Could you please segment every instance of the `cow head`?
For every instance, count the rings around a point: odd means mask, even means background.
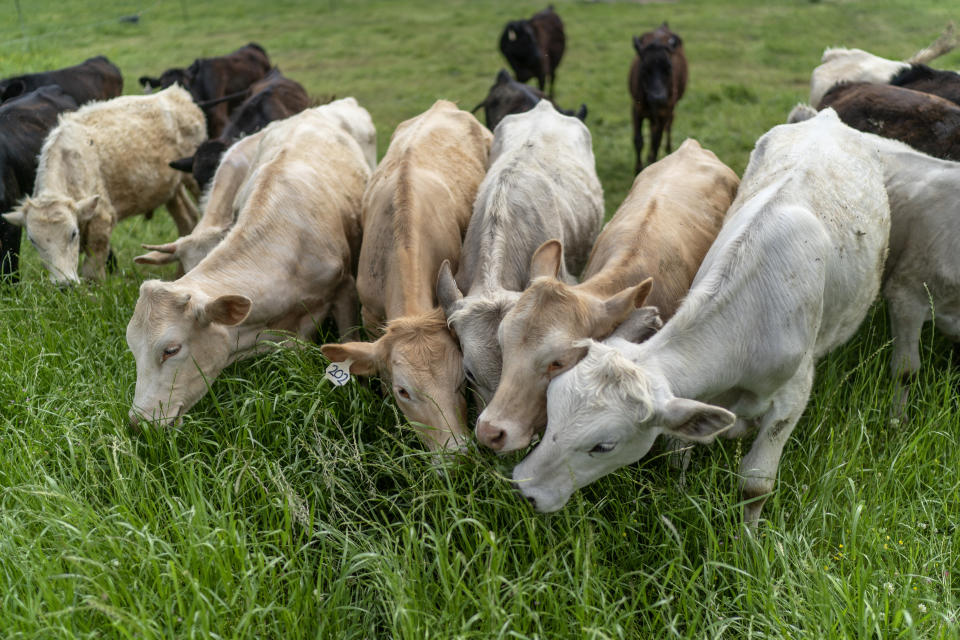
[[[474,108],[474,112],[481,107],[484,107],[485,119],[488,129],[494,130],[499,122],[507,115],[529,111],[543,98],[543,94],[536,89],[514,80],[506,70],[501,69],[485,100]]]
[[[492,400],[478,418],[476,436],[481,443],[502,453],[517,450],[528,446],[534,434],[542,430],[546,423],[546,389],[551,380],[576,364],[587,352],[581,341],[585,338],[605,338],[636,309],[642,306],[652,287],[652,278],[605,298],[598,297],[566,284],[557,278],[563,258],[561,244],[553,239],[540,247],[532,257],[530,271],[531,283],[500,323],[498,337],[503,356],[501,379]]]
[[[670,31],[666,22],[655,30],[633,37],[633,45],[640,59],[639,74],[640,86],[648,106],[654,108],[666,106],[670,102],[672,87],[673,64],[672,55],[682,47],[682,41],[678,35]]]
[[[191,173],[201,189],[205,190],[213,178],[219,165],[221,159],[228,146],[226,142],[218,139],[203,141],[193,156],[179,159],[169,163],[171,168],[187,173]]]
[[[505,26],[499,43],[501,51],[517,75],[517,79],[522,82],[536,75],[543,66],[542,53],[538,45],[534,31],[528,20],[509,21]]]
[[[0,85],[0,102],[4,102],[23,95],[26,90],[26,84],[22,79],[14,78]]]
[[[142,87],[148,92],[154,89],[166,89],[174,84],[178,84],[185,89],[190,90],[192,76],[189,69],[181,68],[172,68],[163,72],[159,78],[145,76],[141,76],[138,80]]]
[[[408,420],[413,423],[423,440],[431,450],[455,449],[462,444],[465,434],[465,399],[461,391],[463,384],[462,360],[456,343],[447,327],[441,309],[436,309],[426,314],[398,318],[388,322],[385,334],[375,342],[358,342],[322,345],[322,353],[333,362],[351,360],[350,373],[365,376],[379,374],[388,382],[394,398]]]
[[[78,267],[81,229],[95,216],[100,199],[97,194],[80,200],[56,196],[37,199],[26,198],[17,210],[2,215],[9,223],[25,228],[28,239],[37,251],[42,262],[48,271],[52,282],[63,285],[78,282]]]
[[[174,282],[148,280],[141,285],[139,298],[126,331],[127,342],[136,362],[137,380],[130,420],[134,424],[146,420],[165,425],[171,423],[188,410],[206,393],[209,384],[232,360],[231,346],[237,342],[232,328],[243,323],[253,304],[248,297],[237,295],[223,295],[213,298]]]
[[[576,343],[587,351],[585,357],[573,368],[559,376],[550,384],[547,394],[548,421],[544,437],[537,446],[513,471],[513,480],[520,493],[541,513],[556,511],[566,503],[573,492],[620,467],[638,460],[647,454],[657,436],[662,433],[685,440],[707,443],[735,423],[736,416],[725,409],[688,399],[674,397],[662,376],[649,373],[623,356],[614,347],[589,341]]]

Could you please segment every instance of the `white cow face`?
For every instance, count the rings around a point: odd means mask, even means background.
[[[248,297],[236,295],[226,295],[211,299],[202,294],[191,292],[176,284],[151,280],[143,283],[135,310],[127,328],[127,343],[136,360],[137,376],[135,395],[130,415],[133,424],[146,420],[168,425],[192,407],[206,392],[209,384],[232,360],[232,345],[236,344],[235,331],[230,330],[246,318],[252,305]]]
[[[545,513],[562,509],[574,491],[615,470],[645,457],[659,433],[667,433],[686,440],[709,443],[719,433],[734,424],[735,416],[725,409],[686,399],[673,397],[666,385],[653,380],[639,367],[608,346],[593,343],[587,356],[573,368],[557,377],[550,385],[547,392],[548,423],[542,442],[513,470],[513,479],[517,488],[536,510]]]
[[[73,284],[79,281],[77,271],[79,258],[81,226],[92,218],[96,211],[100,196],[93,196],[79,201],[66,198],[46,198],[35,200],[27,198],[18,210],[3,215],[8,222],[26,228],[28,239],[37,251],[42,262],[49,273],[51,281],[56,284]]]

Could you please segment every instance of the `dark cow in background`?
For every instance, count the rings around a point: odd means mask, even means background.
[[[899,73],[890,80],[891,85],[898,86],[939,96],[956,104],[960,105],[960,72],[937,70],[923,64],[915,64]]]
[[[146,88],[167,88],[176,82],[187,89],[193,98],[202,108],[207,121],[208,137],[212,139],[220,136],[228,121],[229,114],[240,105],[249,94],[245,93],[252,84],[261,79],[270,71],[271,65],[265,49],[256,43],[250,43],[233,52],[219,57],[197,59],[186,69],[168,69],[158,78],[143,76],[138,81]],[[218,100],[228,96],[234,96],[224,101]],[[203,103],[211,103],[207,108]]]
[[[832,106],[844,123],[858,130],[901,141],[920,151],[939,158],[960,161],[960,106],[938,96],[891,85],[864,83],[840,84],[829,90],[816,108],[821,109]]]
[[[555,74],[565,48],[565,35],[562,21],[550,4],[547,8],[537,13],[529,19],[508,22],[503,31],[499,45],[501,51],[514,71],[518,81],[525,82],[531,78],[537,78],[540,91],[544,91],[547,77],[550,81],[549,97],[554,96]]]
[[[224,152],[239,138],[258,131],[271,122],[283,119],[300,112],[310,106],[311,101],[304,87],[297,82],[285,76],[275,67],[268,75],[251,85],[247,93],[249,97],[230,115],[230,119],[218,138],[205,141],[198,148],[193,156],[182,158],[170,163],[172,168],[192,174],[201,189],[205,189],[214,175]]]
[[[56,124],[60,113],[78,108],[78,102],[58,86],[50,84],[4,103],[0,108],[0,212],[10,212],[20,199],[33,191],[40,151],[47,134]],[[21,229],[0,217],[0,280],[9,279],[15,283],[18,279],[19,250],[21,239]]]
[[[49,85],[57,85],[79,105],[94,100],[104,100],[119,96],[122,92],[123,82],[120,70],[104,56],[96,56],[76,65],[60,69],[17,76],[0,80],[0,102],[4,102]]]
[[[675,106],[684,93],[688,77],[687,64],[681,38],[669,29],[665,21],[660,27],[633,38],[633,46],[637,53],[630,70],[628,82],[632,100],[632,112],[636,157],[635,172],[639,173],[643,167],[642,156],[643,142],[642,123],[645,118],[650,122],[651,145],[647,160],[648,164],[655,162],[663,134],[666,130],[666,153],[672,152],[671,131]]]
[[[485,99],[473,109],[472,114],[482,107],[485,111],[485,119],[487,126],[491,131],[495,129],[498,123],[507,115],[526,112],[534,108],[541,99],[548,99],[543,92],[520,82],[515,81],[505,69],[501,69],[497,76],[496,80]],[[577,112],[561,109],[551,100],[558,112],[585,121],[587,113],[587,108],[585,104],[581,104]]]

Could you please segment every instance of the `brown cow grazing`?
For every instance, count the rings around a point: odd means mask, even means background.
[[[96,100],[105,100],[122,95],[123,81],[120,70],[104,56],[96,56],[76,65],[61,69],[12,77],[0,80],[0,102],[6,101],[48,85],[57,85],[79,105]]]
[[[719,231],[726,212],[735,197],[739,182],[735,173],[695,141],[688,138],[677,151],[647,168],[636,178],[630,193],[597,239],[580,284],[573,287],[557,279],[562,256],[560,242],[550,240],[539,248],[531,260],[531,283],[502,321],[499,329],[503,358],[502,375],[494,397],[478,418],[476,434],[481,443],[502,453],[525,448],[546,423],[546,390],[551,380],[577,363],[588,350],[578,342],[586,338],[603,339],[646,301],[658,308],[664,320],[671,317],[686,294],[706,252]]]
[[[670,30],[665,21],[661,26],[654,30],[633,38],[633,46],[637,53],[631,67],[628,80],[630,93],[632,97],[632,116],[636,157],[635,172],[639,173],[643,167],[642,156],[643,142],[642,123],[645,118],[650,122],[651,145],[647,160],[648,164],[655,161],[660,147],[662,135],[666,131],[666,149],[668,153],[672,151],[671,132],[675,106],[684,93],[688,75],[687,64],[681,38]]]
[[[493,135],[473,117],[449,101],[439,100],[427,112],[400,124],[363,197],[363,236],[357,282],[365,329],[381,336],[377,341],[323,345],[323,355],[337,362],[352,360],[350,371],[357,375],[383,375],[404,415],[413,423],[431,450],[454,448],[465,434],[465,401],[462,391],[464,378],[461,353],[435,297],[435,283],[441,264],[448,259],[456,267],[478,187],[483,178]]]
[[[252,84],[267,75],[271,67],[266,51],[257,43],[250,43],[235,51],[220,57],[196,59],[187,69],[168,69],[158,78],[143,76],[139,79],[141,85],[150,88],[167,88],[176,82],[187,89],[193,98],[201,107],[207,120],[208,137],[212,139],[219,136],[228,122],[229,114],[249,96],[245,92]],[[234,96],[226,101],[218,101],[227,96]],[[213,103],[204,107],[207,102]]]
[[[844,123],[856,129],[901,141],[920,151],[942,159],[960,160],[960,106],[937,96],[891,85],[863,83],[837,85],[825,94],[817,109],[832,107]]]
[[[529,19],[507,22],[500,39],[500,49],[520,82],[525,82],[531,78],[537,78],[539,90],[545,91],[546,79],[550,80],[549,96],[553,98],[554,92],[556,69],[559,64],[565,49],[565,35],[562,21],[554,9],[551,4],[547,8],[537,13]]]

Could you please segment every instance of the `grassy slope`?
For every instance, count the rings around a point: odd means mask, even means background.
[[[0,290],[0,634],[16,638],[87,637],[573,638],[720,637],[957,637],[960,609],[955,574],[960,473],[957,383],[947,343],[925,333],[922,385],[905,422],[889,423],[888,334],[880,306],[854,341],[822,363],[810,405],[785,452],[777,491],[765,508],[768,521],[753,540],[740,528],[735,475],[742,445],[731,442],[697,451],[684,488],[660,458],[621,471],[578,493],[564,511],[549,517],[533,516],[504,481],[514,461],[475,450],[459,462],[433,460],[374,386],[356,385],[335,392],[319,381],[325,364],[317,349],[278,353],[229,368],[178,430],[131,435],[124,421],[136,378],[123,335],[141,281],[155,273],[132,265],[139,241],[173,238],[173,225],[164,217],[124,222],[114,235],[122,270],[105,284],[63,293],[49,290],[28,247],[24,285]],[[317,94],[355,95],[373,113],[383,153],[393,126],[444,96],[470,108],[481,99],[502,62],[494,48],[501,23],[541,6],[497,1],[425,2],[155,2],[138,25],[117,24],[113,18],[144,8],[134,1],[59,3],[28,2],[22,28],[11,9],[0,15],[0,75],[73,63],[84,56],[105,53],[123,69],[130,93],[138,76],[258,40],[282,68]],[[825,45],[846,44],[900,59],[931,40],[949,17],[944,2],[763,2],[727,0],[653,5],[556,2],[567,24],[569,45],[559,76],[558,101],[566,107],[585,101],[610,214],[631,184],[632,151],[625,77],[631,56],[629,37],[666,19],[685,37],[692,82],[678,112],[674,139],[693,135],[741,173],[754,140],[805,95],[807,79]],[[943,68],[960,68],[960,53],[937,62]]]

